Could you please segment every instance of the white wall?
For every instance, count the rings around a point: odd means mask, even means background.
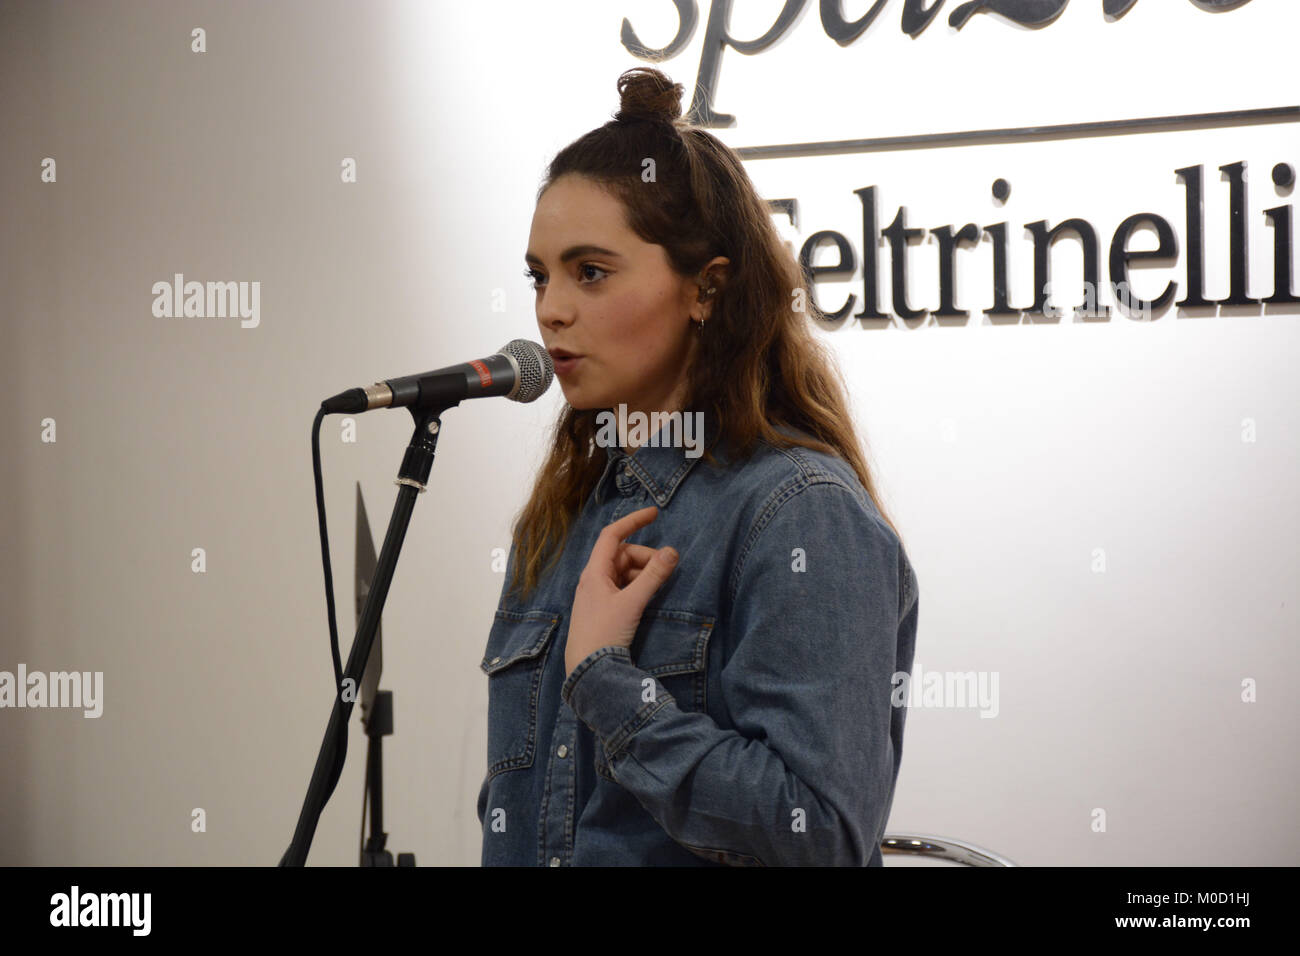
[[[0,8],[3,372],[16,406],[4,419],[0,669],[104,671],[103,717],[66,710],[0,709],[0,864],[274,864],[290,839],[331,704],[331,678],[308,437],[316,404],[342,388],[488,354],[513,337],[539,338],[522,261],[537,183],[553,153],[617,110],[616,75],[637,63],[617,42],[625,15],[651,46],[668,42],[676,16],[664,0],[559,3],[141,3],[17,3]],[[963,837],[1027,864],[1290,864],[1298,857],[1295,831],[1298,530],[1297,310],[1010,326],[988,324],[990,245],[960,260],[958,305],[974,312],[969,326],[825,331],[841,359],[885,494],[917,569],[922,596],[917,661],[924,670],[997,674],[997,718],[970,709],[913,709],[890,829]],[[714,106],[740,120],[716,135],[735,147],[1296,105],[1292,50],[1300,9],[1274,0],[1211,15],[1186,2],[1141,1],[1115,24],[1081,0],[1040,31],[984,14],[955,32],[944,13],[915,40],[899,31],[900,0],[844,50],[823,35],[814,2],[776,47],[753,58],[726,51]],[[386,684],[396,695],[396,735],[387,741],[385,809],[391,849],[415,851],[421,863],[478,864],[480,838],[474,802],[484,770],[486,680],[477,668],[502,581],[490,562],[525,494],[562,395],[556,387],[535,405],[473,401],[447,413],[429,491],[419,499],[384,617]],[[1207,296],[1227,294],[1227,187],[1218,166],[1248,162],[1251,293],[1272,292],[1272,237],[1261,210],[1292,202],[1267,176],[1275,162],[1297,163],[1295,122],[748,162],[762,195],[800,199],[796,244],[817,229],[841,230],[863,256],[857,187],[878,186],[882,227],[905,204],[910,227],[1010,222],[1013,303],[1033,297],[1028,221],[1085,216],[1104,238],[1129,214],[1150,210],[1172,220],[1185,250],[1178,166],[1205,166]],[[410,416],[377,413],[357,417],[358,442],[342,443],[335,418],[324,429],[323,460],[344,655],[352,637],[354,483],[360,480],[377,537],[388,521]],[[179,272],[198,280],[260,281],[260,325],[241,329],[239,318],[154,318],[152,285]],[[358,837],[364,746],[355,714],[347,768],[316,834],[311,863],[353,865]],[[912,250],[911,304],[935,307],[934,245]],[[733,35],[759,36],[782,3],[755,0],[733,14]],[[708,4],[687,50],[659,66],[692,91]],[[1055,288],[1079,287],[1078,246],[1067,240],[1053,254]],[[1182,260],[1134,279],[1140,295],[1184,279]],[[818,289],[830,307],[862,289],[858,277]],[[1013,186],[1005,208],[988,196],[999,175]],[[880,249],[881,308],[889,308],[887,249]],[[339,182],[344,157],[357,159],[358,183]],[[192,28],[207,30],[207,53],[190,53]],[[57,160],[57,183],[40,181],[43,158]],[[191,572],[191,549],[206,549],[207,572]],[[1258,702],[1241,702],[1244,679],[1258,681]],[[44,418],[57,420],[57,442],[40,440]],[[191,832],[193,808],[206,810],[207,832]],[[870,4],[845,2],[851,20]]]

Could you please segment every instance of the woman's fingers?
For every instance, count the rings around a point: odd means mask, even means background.
[[[623,542],[616,564],[619,586],[622,587],[635,578],[656,553],[657,549],[633,543]]]
[[[658,508],[651,506],[633,512],[606,526],[601,532],[592,549],[590,561],[595,563],[597,567],[617,567],[619,545],[623,543],[623,539],[656,519],[658,514]]]
[[[638,544],[623,542],[622,551],[620,557],[625,566],[643,567],[646,561],[652,558],[658,549]]]

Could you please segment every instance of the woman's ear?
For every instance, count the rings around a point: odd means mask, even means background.
[[[719,256],[710,261],[702,270],[697,281],[699,285],[698,300],[702,305],[700,312],[700,316],[705,319],[711,316],[712,306],[725,287],[729,271],[730,260],[725,257]]]
[[[711,260],[701,271],[700,281],[706,284],[704,288],[715,288],[721,291],[729,277],[730,260],[726,257],[718,256]]]

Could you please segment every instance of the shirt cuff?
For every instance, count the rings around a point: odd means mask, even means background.
[[[654,716],[672,697],[659,682],[634,664],[629,649],[621,646],[606,646],[595,651],[576,666],[561,687],[561,698],[604,744],[607,759],[612,761],[630,737]],[[654,691],[650,701],[643,700],[646,680],[653,681]]]

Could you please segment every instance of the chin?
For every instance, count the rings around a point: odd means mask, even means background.
[[[581,411],[596,407],[589,402],[584,400],[580,394],[572,393],[562,390],[567,404],[576,411]]]
[[[596,409],[602,409],[611,407],[611,402],[594,399],[580,389],[567,390],[562,388],[566,402],[576,411],[582,411]]]

